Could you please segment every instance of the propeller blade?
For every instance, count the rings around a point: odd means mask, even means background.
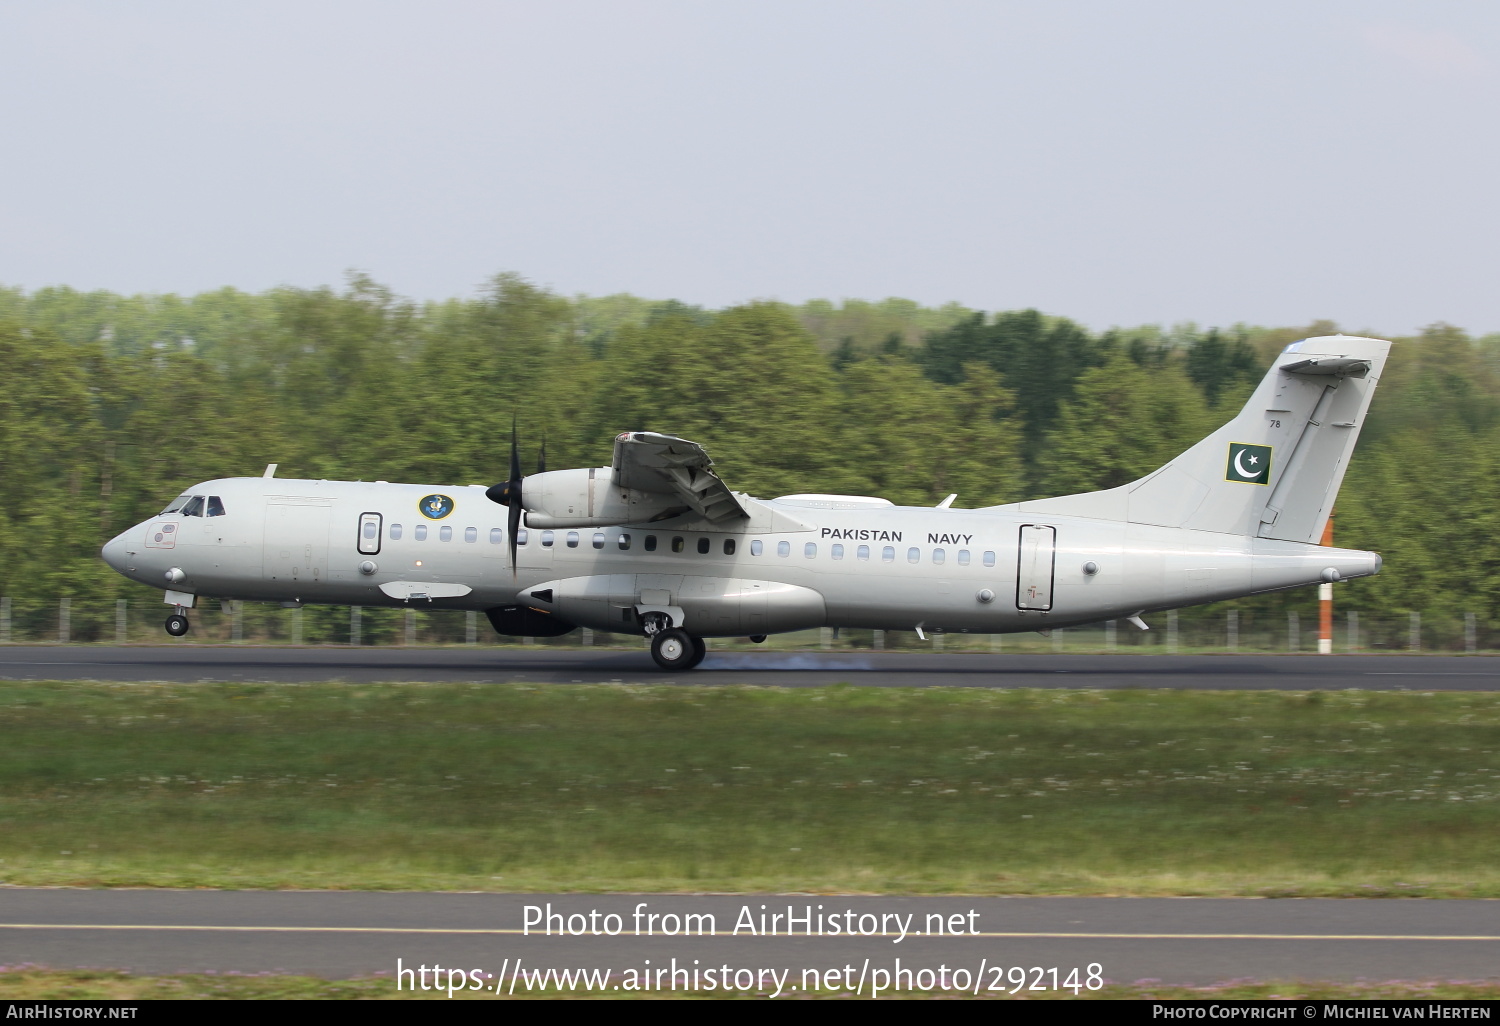
[[[508,521],[509,547],[514,577],[517,573],[517,533],[520,527],[523,504],[523,477],[521,473],[515,414],[513,416],[512,433],[510,453],[510,475],[507,481],[494,485],[486,490],[486,497],[492,501],[509,507]]]
[[[537,466],[537,473],[546,473],[546,438],[545,431],[539,451]]]
[[[510,505],[508,517],[509,547],[514,579],[518,575],[517,558],[517,534],[520,526],[522,510],[519,502]]]

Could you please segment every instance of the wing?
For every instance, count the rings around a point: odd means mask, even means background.
[[[614,484],[622,487],[676,496],[700,515],[714,522],[747,517],[748,513],[723,481],[711,470],[712,462],[703,448],[697,443],[674,436],[649,432],[624,432],[616,437],[612,467]]]

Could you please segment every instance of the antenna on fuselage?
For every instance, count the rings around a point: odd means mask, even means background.
[[[276,471],[279,466],[279,463],[271,463],[267,465],[262,477],[266,479],[274,478]]]

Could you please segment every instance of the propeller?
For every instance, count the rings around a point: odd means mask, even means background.
[[[508,541],[514,577],[517,573],[517,535],[520,525],[523,508],[523,487],[518,444],[516,434],[516,422],[513,415],[509,476],[507,481],[491,486],[485,493],[490,500],[509,507],[508,522]]]
[[[538,453],[537,472],[538,474],[546,472],[546,435],[544,430],[542,442]]]

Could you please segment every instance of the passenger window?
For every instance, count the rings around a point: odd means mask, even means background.
[[[789,556],[790,550],[790,545],[789,541],[783,540],[778,542],[777,547],[777,552],[778,556],[783,557]]]
[[[529,539],[529,529],[522,528],[517,530],[516,535],[516,542],[518,546],[527,546]]]
[[[599,531],[593,534],[592,543],[594,549],[603,549],[606,539],[605,532]]]
[[[566,543],[569,548],[577,548],[579,544],[580,538],[579,532],[575,531],[568,531],[566,538]]]
[[[390,526],[390,538],[394,541],[402,539],[403,529],[401,524],[397,523],[392,523]]]
[[[858,559],[862,561],[868,561],[870,557],[870,548],[867,544],[858,546],[856,554]]]
[[[817,554],[817,543],[809,542],[804,544],[804,556],[807,558],[814,558]]]
[[[210,496],[208,500],[207,509],[207,517],[215,517],[225,515],[225,510],[220,496]]]
[[[451,525],[444,525],[440,527],[439,534],[439,540],[443,542],[448,542],[452,540],[452,534],[453,534]]]
[[[995,566],[995,553],[992,551],[985,551],[983,554],[983,565],[987,567],[991,567]]]
[[[644,544],[645,551],[655,551],[657,548],[657,539],[655,535],[647,535]]]
[[[844,558],[844,547],[841,543],[836,543],[831,546],[831,559],[840,560]]]
[[[763,552],[763,542],[759,539],[752,539],[750,551],[752,556],[760,556]]]
[[[204,500],[202,496],[194,496],[188,502],[181,511],[183,516],[201,517],[203,513]]]
[[[940,548],[935,548],[933,552],[932,560],[935,565],[940,565],[945,562],[946,554],[944,549]]]
[[[895,558],[895,550],[893,546],[885,546],[882,550],[882,562],[894,562]]]
[[[671,550],[675,553],[680,553],[684,551],[685,543],[684,539],[680,536],[674,536],[671,545]]]
[[[499,545],[503,544],[504,538],[504,531],[500,528],[492,528],[489,533],[489,542],[493,545]]]
[[[473,543],[477,542],[478,536],[478,532],[477,528],[471,526],[464,529],[464,539],[465,543]]]
[[[545,530],[541,532],[541,543],[543,547],[552,547],[555,540],[555,532],[551,530]]]
[[[725,555],[733,555],[736,550],[736,544],[735,539],[729,538],[724,540],[723,547],[723,551]]]
[[[419,525],[414,528],[414,538],[418,541],[425,541],[427,537],[428,531],[427,525]]]
[[[914,546],[908,549],[907,557],[908,562],[914,564],[920,562],[920,550]]]
[[[622,533],[618,538],[617,542],[620,550],[624,551],[630,549],[631,545],[631,536],[627,533]]]
[[[969,550],[965,549],[961,549],[958,553],[957,560],[959,565],[966,566],[970,564],[971,558]]]
[[[709,553],[711,546],[710,538],[703,537],[698,540],[697,547],[699,554],[705,554]]]

